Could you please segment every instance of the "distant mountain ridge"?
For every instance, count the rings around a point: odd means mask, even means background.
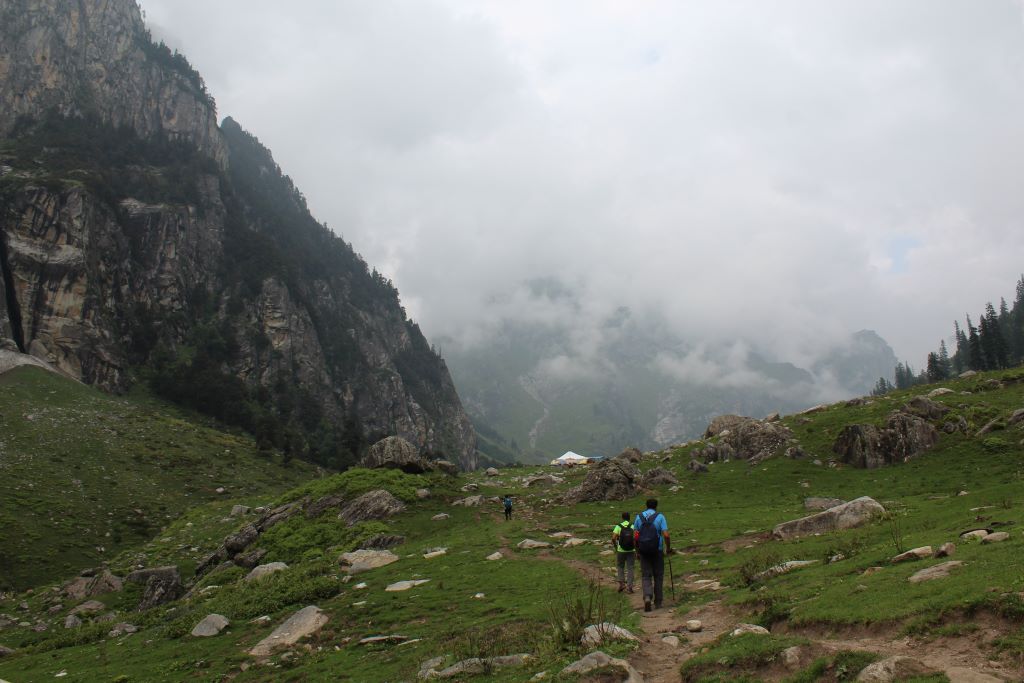
[[[447,456],[469,470],[476,466],[475,435],[443,363],[405,312],[390,281],[369,268],[353,249],[310,216],[304,199],[264,146],[230,118],[218,127],[213,100],[185,58],[152,41],[134,0],[0,0],[0,193],[5,209],[0,218],[0,338],[88,383],[116,392],[144,379],[161,395],[252,431],[261,442],[336,468],[353,463],[367,442],[396,433],[429,453]]]
[[[587,361],[576,358],[567,331],[552,327],[505,324],[488,343],[465,349],[450,340],[439,340],[464,403],[481,435],[480,452],[506,461],[515,457],[525,462],[545,462],[567,450],[596,455],[614,455],[630,444],[647,449],[661,448],[697,437],[715,416],[732,413],[759,417],[774,412],[795,412],[826,400],[868,394],[879,377],[890,375],[897,359],[889,345],[873,331],[860,331],[809,368],[773,361],[748,348],[737,362],[734,351],[703,347],[684,341],[662,327],[647,329],[623,309],[611,322],[599,352]]]

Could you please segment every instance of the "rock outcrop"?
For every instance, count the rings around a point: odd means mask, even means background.
[[[933,425],[924,419],[915,415],[903,412],[895,412],[889,416],[884,427],[879,428],[873,425],[848,425],[841,430],[833,445],[833,452],[837,454],[843,462],[861,468],[872,469],[895,463],[906,462],[933,446],[938,440],[938,432]]]
[[[608,500],[622,500],[636,494],[640,476],[639,468],[627,458],[617,457],[610,460],[605,460],[591,466],[583,482],[578,486],[565,494],[565,499],[572,503]]]
[[[667,486],[674,485],[679,483],[677,479],[673,473],[666,469],[658,467],[647,472],[639,479],[639,486],[642,488],[651,488],[659,486]]]
[[[150,569],[137,570],[128,574],[125,579],[126,582],[141,584],[144,588],[143,596],[138,606],[138,611],[144,611],[151,608],[177,599],[183,596],[185,591],[177,565]]]
[[[343,520],[350,526],[362,521],[383,519],[393,515],[405,509],[405,504],[386,490],[375,490],[358,497],[339,512],[339,519]]]
[[[861,497],[819,513],[777,525],[773,531],[773,536],[778,539],[786,540],[858,527],[871,521],[886,513],[884,507],[870,497]]]
[[[252,655],[259,657],[268,656],[277,650],[294,644],[304,637],[317,632],[329,621],[328,617],[318,606],[307,606],[294,614],[248,652]]]
[[[417,448],[403,438],[396,436],[390,436],[374,444],[360,463],[360,466],[368,468],[384,468],[399,469],[406,473],[417,474],[425,472],[431,469],[429,462],[421,456]]]
[[[221,419],[259,432],[268,445],[285,446],[284,424],[303,432],[325,422],[336,434],[392,434],[410,441],[419,452],[449,457],[466,470],[476,467],[475,436],[444,363],[402,309],[394,287],[309,214],[304,199],[263,146],[229,117],[219,128],[214,104],[189,62],[150,40],[135,0],[4,0],[0,5],[0,143],[18,137],[18,152],[0,153],[4,211],[0,221],[0,339],[72,377],[110,391],[126,390],[139,367],[165,370],[159,392]],[[204,398],[192,400],[174,384],[189,381],[204,377]],[[253,401],[277,420],[262,423],[244,410]],[[196,360],[183,360],[178,352],[186,346],[200,351]],[[61,148],[67,138],[90,144]],[[168,142],[181,143],[180,150],[169,154]]]

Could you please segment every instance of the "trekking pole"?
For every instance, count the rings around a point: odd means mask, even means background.
[[[671,558],[671,553],[668,557],[669,562],[670,580],[670,585],[672,594],[672,598],[675,603],[676,600],[675,590],[674,583],[674,575]]]

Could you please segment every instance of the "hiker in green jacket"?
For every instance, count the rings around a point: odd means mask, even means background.
[[[612,534],[612,547],[616,554],[617,573],[620,593],[625,590],[629,593],[634,593],[635,538],[634,529],[630,522],[630,512],[622,512],[622,522],[615,525]]]

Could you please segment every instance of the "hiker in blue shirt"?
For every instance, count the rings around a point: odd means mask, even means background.
[[[512,516],[512,511],[513,503],[512,498],[510,494],[506,494],[503,500],[503,504],[505,519],[506,521],[511,520]]]
[[[640,559],[645,612],[650,612],[652,608],[661,608],[663,601],[664,556],[671,553],[671,549],[667,521],[663,514],[657,512],[658,500],[649,498],[646,503],[647,509],[636,517],[635,521],[637,554]]]

